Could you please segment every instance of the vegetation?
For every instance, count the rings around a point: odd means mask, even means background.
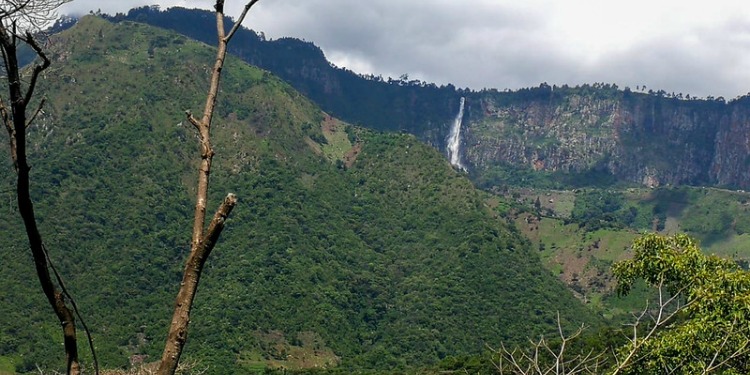
[[[465,175],[457,174],[438,153],[406,134],[386,134],[354,127],[324,113],[271,73],[228,59],[213,137],[220,159],[214,163],[213,180],[241,197],[221,244],[206,272],[185,357],[211,373],[405,371],[427,364],[437,371],[492,372],[499,353],[487,353],[486,345],[513,345],[557,330],[556,310],[563,333],[574,332],[582,321],[592,325],[570,356],[619,347],[618,357],[646,367],[622,367],[622,371],[660,372],[660,366],[678,365],[687,370],[741,368],[745,330],[728,316],[743,314],[744,273],[732,263],[695,254],[696,244],[682,237],[646,237],[636,242],[636,259],[617,266],[622,291],[631,290],[624,300],[613,294],[617,281],[608,269],[631,253],[629,243],[641,230],[688,231],[713,250],[747,264],[742,244],[750,244],[747,194],[712,188],[619,189],[618,181],[599,165],[579,173],[537,172],[515,166],[498,166],[468,175],[480,185],[507,196],[495,197],[476,191]],[[185,37],[128,21],[138,19],[186,33],[205,33],[203,11],[142,9],[115,16],[113,24],[91,16],[50,41],[55,70],[43,84],[49,108],[29,130],[35,197],[46,236],[59,245],[65,257],[56,259],[90,318],[103,364],[110,369],[133,370],[132,363],[157,361],[182,261],[191,246],[183,236],[195,192],[192,180],[196,165],[188,160],[194,136],[182,111],[200,106],[215,52]],[[311,44],[288,39],[272,41],[240,28],[234,51],[247,61],[271,61],[269,69],[287,70],[290,81],[335,115],[379,129],[414,131],[434,145],[442,144],[440,127],[448,124],[462,90],[409,81],[359,77],[347,71],[320,65],[320,75],[296,76],[292,63],[318,68],[323,55]],[[0,215],[0,282],[13,286],[0,297],[13,303],[0,304],[0,373],[56,368],[60,328],[48,322],[42,302],[25,276],[33,264],[18,241],[24,230],[10,218],[16,215],[10,173],[0,173]],[[720,311],[682,309],[643,342],[607,340],[621,333],[605,329],[592,310],[617,318],[634,311],[651,293],[643,281],[670,269],[724,275],[706,282],[718,287],[705,295],[728,307]],[[566,100],[565,93],[588,93],[658,105],[679,99],[632,93],[607,85],[557,88],[546,85],[513,93],[483,92],[511,104],[516,100]],[[663,286],[680,285],[682,299],[662,300],[697,305],[686,292],[701,280],[665,279]],[[551,188],[588,187],[573,191],[518,190],[518,185]],[[577,297],[595,309],[585,309],[554,277],[565,280]],[[272,61],[261,55],[280,48],[289,52]],[[708,359],[692,368],[680,361],[692,356]],[[731,332],[727,339],[711,336],[711,329]],[[556,351],[567,338],[546,342]],[[706,346],[695,351],[678,340]],[[0,170],[11,171],[13,165],[2,159]],[[675,363],[662,360],[674,348]],[[350,105],[349,96],[371,109]],[[217,202],[224,192],[215,192],[208,199]],[[540,257],[555,276],[541,268]],[[639,323],[639,334],[652,327]],[[468,117],[481,111],[467,107]]]
[[[556,190],[525,188],[514,188],[503,191],[495,190],[507,199],[517,199],[522,211],[534,212],[547,217],[563,219],[568,223],[575,223],[590,232],[605,228],[614,229],[627,229],[636,231],[655,230],[673,233],[681,230],[702,241],[707,249],[727,256],[744,257],[743,253],[732,250],[742,246],[732,245],[744,243],[750,223],[750,193],[717,188],[681,186],[652,189],[637,188]],[[537,197],[548,197],[541,200],[539,207],[535,207]]]
[[[572,191],[525,189],[512,189],[503,194],[514,206],[510,213],[514,216],[516,225],[538,251],[547,269],[564,281],[575,294],[589,306],[614,321],[630,318],[631,312],[639,310],[651,292],[643,285],[638,285],[634,292],[625,297],[618,297],[615,290],[616,282],[610,269],[613,263],[631,256],[630,244],[640,233],[657,230],[664,234],[685,232],[701,241],[703,250],[708,254],[716,254],[731,259],[747,269],[750,254],[746,250],[750,245],[749,236],[741,229],[748,218],[748,193],[711,188],[677,187],[676,188],[603,190],[583,189]]]
[[[501,374],[531,374],[544,373],[567,374],[657,374],[667,373],[682,374],[743,374],[749,372],[750,334],[746,323],[750,313],[750,273],[738,267],[736,263],[716,257],[704,255],[691,238],[685,235],[663,236],[656,234],[646,234],[633,242],[633,258],[617,263],[613,268],[618,281],[618,292],[628,295],[637,281],[643,281],[655,290],[656,296],[624,331],[603,330],[596,335],[582,335],[584,328],[574,331],[559,330],[559,338],[533,340],[531,344],[513,349],[504,346],[490,356],[442,362],[443,369],[460,363],[474,371],[489,363]]]
[[[483,188],[527,187],[565,189],[586,187],[611,188],[626,184],[726,184],[743,185],[743,159],[732,156],[746,154],[741,144],[728,140],[741,138],[727,130],[726,116],[746,111],[748,99],[740,98],[728,102],[722,98],[699,98],[638,87],[634,90],[604,83],[585,84],[577,86],[541,84],[537,87],[500,91],[493,89],[474,91],[448,85],[440,86],[410,79],[405,75],[398,78],[359,75],[349,70],[333,66],[313,43],[292,38],[266,39],[262,32],[240,29],[230,52],[245,61],[272,72],[308,97],[328,113],[345,121],[379,130],[407,132],[443,151],[451,124],[456,114],[460,97],[466,97],[466,143],[475,145],[464,156],[475,184]],[[208,44],[214,44],[213,18],[208,11],[175,7],[165,10],[153,6],[134,9],[127,13],[106,17],[117,22],[136,21],[172,30]],[[726,137],[727,148],[716,148],[713,141],[719,136]],[[722,160],[722,168],[710,168],[712,160]],[[665,143],[675,147],[662,147]]]
[[[577,172],[558,172],[537,171],[529,167],[514,165],[507,163],[500,162],[493,165],[474,169],[470,171],[470,177],[478,187],[491,190],[501,190],[523,188],[548,189],[555,189],[559,190],[585,188],[595,188],[606,189],[619,188],[626,185],[619,181],[610,173],[600,168],[593,168]]]
[[[310,42],[292,38],[266,39],[264,34],[241,28],[236,35],[236,42],[228,48],[230,53],[249,63],[269,71],[286,81],[328,113],[348,122],[383,131],[406,131],[428,140],[433,144],[443,144],[450,120],[458,109],[459,94],[453,85],[438,86],[415,80],[409,80],[408,76],[399,77],[363,76],[344,68],[335,67],[327,61],[321,49]],[[119,14],[107,18],[116,22],[125,20],[139,22],[171,30],[210,45],[216,40],[211,28],[213,21],[204,10],[175,7],[165,10],[153,6],[133,9],[126,14]],[[226,23],[233,24],[232,20],[227,19]]]
[[[601,323],[540,266],[539,258],[512,226],[493,217],[483,195],[447,164],[440,154],[407,135],[370,132],[341,123],[331,128],[326,116],[293,89],[266,72],[228,58],[212,136],[219,159],[214,162],[213,183],[241,196],[202,279],[201,294],[194,306],[190,336],[183,357],[221,374],[245,373],[280,366],[302,369],[316,364],[351,371],[359,369],[397,369],[433,363],[448,356],[481,352],[487,342],[516,341],[555,330],[555,310],[559,310],[564,326],[586,322]],[[184,37],[130,21],[113,24],[91,16],[49,41],[55,70],[40,87],[48,96],[48,109],[28,131],[35,184],[31,187],[45,233],[66,257],[55,259],[87,315],[103,367],[127,369],[131,360],[155,361],[159,356],[172,300],[189,246],[184,234],[192,208],[194,164],[189,155],[194,143],[192,128],[180,113],[201,104],[215,52]],[[32,264],[18,239],[24,233],[12,215],[1,215],[0,226],[0,282],[10,286],[2,297],[14,303],[0,304],[0,358],[20,372],[33,372],[38,364],[48,370],[60,362],[58,328],[47,320],[42,301],[26,278]],[[1,173],[0,211],[13,214],[10,173]],[[218,202],[224,192],[210,192],[209,202]],[[9,172],[12,166],[4,159],[0,167]],[[81,360],[86,366],[92,359],[81,353]]]
[[[741,374],[750,371],[750,332],[746,323],[750,317],[750,273],[744,271],[734,262],[716,257],[704,255],[693,240],[683,234],[667,237],[651,234],[638,239],[633,246],[634,254],[633,259],[616,264],[614,268],[620,293],[628,293],[636,279],[643,279],[652,287],[658,288],[660,297],[666,294],[656,307],[656,317],[644,335],[638,337],[634,334],[630,343],[622,348],[617,356],[621,359],[616,373],[633,374],[670,372],[680,374],[715,373]]]

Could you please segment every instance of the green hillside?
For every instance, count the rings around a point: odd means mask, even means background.
[[[504,197],[518,206],[515,222],[520,231],[532,242],[532,248],[538,249],[543,264],[571,288],[579,298],[608,316],[622,315],[629,317],[631,312],[642,308],[646,297],[636,292],[624,300],[617,297],[614,289],[615,281],[611,272],[612,263],[631,257],[630,243],[641,233],[654,231],[666,234],[686,233],[699,240],[704,253],[731,259],[746,268],[750,261],[750,235],[748,231],[750,220],[750,193],[713,188],[683,186],[652,189],[641,188],[613,189],[546,190],[529,188],[508,190]]]
[[[620,87],[611,83],[586,83],[574,86],[542,83],[538,87],[512,88],[459,89],[449,84],[440,86],[403,76],[399,79],[370,75],[359,75],[347,69],[335,67],[313,42],[286,37],[268,40],[261,31],[242,30],[229,52],[276,74],[330,113],[346,121],[381,130],[395,130],[407,132],[445,152],[452,122],[458,112],[460,98],[465,97],[465,114],[462,125],[460,154],[474,184],[487,188],[511,186],[566,189],[585,187],[610,187],[624,184],[649,187],[685,185],[724,186],[750,190],[750,174],[746,174],[750,149],[750,96],[744,96],[729,100],[722,97],[703,98],[655,89]],[[208,43],[215,41],[213,18],[209,11],[175,7],[165,10],[155,7],[141,7],[108,18],[142,22],[171,30]]]
[[[495,218],[466,177],[455,172],[438,152],[418,142],[414,136],[376,133],[354,128],[329,117],[287,85],[266,72],[230,59],[225,68],[212,141],[216,149],[209,212],[228,191],[240,199],[208,264],[197,298],[185,357],[208,367],[211,374],[245,373],[270,367],[392,370],[433,363],[446,356],[480,353],[488,343],[517,342],[554,329],[557,310],[564,324],[599,323],[542,265],[538,257],[513,227]],[[183,111],[201,108],[214,53],[208,46],[145,25],[126,22],[115,24],[88,16],[76,26],[53,38],[49,44],[52,65],[40,90],[49,98],[43,115],[30,131],[33,194],[50,252],[92,328],[101,361],[106,368],[126,367],[135,355],[147,355],[146,363],[158,359],[189,244],[197,141]],[[63,364],[60,334],[38,288],[13,197],[13,172],[7,157],[0,160],[0,283],[5,286],[0,295],[0,370],[34,371],[37,366],[58,368]]]

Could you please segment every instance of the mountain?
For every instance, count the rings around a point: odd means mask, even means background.
[[[643,93],[601,84],[581,87],[554,87],[544,84],[539,87],[511,93],[492,92],[474,93],[468,100],[468,117],[464,141],[465,151],[464,158],[479,182],[490,185],[501,184],[509,169],[522,168],[535,171],[559,181],[577,179],[586,183],[601,179],[653,187],[671,185],[709,185],[745,188],[750,185],[745,166],[748,150],[743,140],[750,136],[749,100],[742,98],[726,103],[723,98],[710,100],[696,99],[687,100],[660,92]]]
[[[461,96],[466,98],[466,114],[460,152],[474,182],[484,187],[534,184],[546,187],[598,186],[616,183],[656,186],[690,184],[750,188],[749,154],[750,124],[750,100],[746,97],[727,102],[722,98],[700,99],[658,91],[622,89],[610,84],[585,85],[577,87],[541,85],[537,87],[510,91],[457,89],[450,85],[440,87],[415,80],[362,76],[331,65],[320,49],[311,43],[290,38],[266,40],[263,35],[244,29],[230,52],[251,63],[274,73],[313,100],[324,110],[346,121],[381,130],[406,131],[445,153],[451,125],[458,111]],[[208,11],[177,8],[162,11],[154,7],[143,7],[112,17],[113,20],[135,20],[170,29],[208,43],[213,42],[213,17]]]
[[[465,175],[456,172],[439,153],[410,135],[382,133],[351,126],[325,113],[283,81],[268,72],[230,58],[225,66],[213,135],[216,152],[209,203],[215,205],[226,192],[235,192],[240,199],[205,270],[197,297],[185,358],[216,374],[245,373],[270,367],[394,370],[433,363],[447,356],[483,352],[488,344],[512,343],[555,330],[557,310],[564,328],[584,322],[597,326],[601,321],[573,297],[556,278],[543,269],[538,256],[520,234],[487,204],[487,195],[475,189]],[[38,90],[47,97],[45,109],[28,133],[33,196],[51,257],[66,280],[91,329],[104,368],[127,367],[130,362],[158,359],[189,244],[198,143],[183,111],[201,107],[215,53],[210,47],[177,34],[143,24],[124,21],[115,24],[91,15],[47,41],[52,64]],[[14,199],[13,169],[7,157],[0,159],[0,283],[5,286],[0,294],[0,373],[61,367],[60,333],[38,287]],[[7,154],[7,143],[1,143],[0,152]]]
[[[326,58],[322,50],[311,42],[290,38],[267,40],[263,34],[241,27],[229,48],[230,53],[251,64],[267,70],[286,81],[309,98],[328,113],[351,123],[379,130],[411,132],[435,145],[443,144],[447,130],[448,120],[454,116],[458,106],[459,95],[453,85],[438,86],[415,80],[384,78],[380,76],[363,76],[349,70],[333,66]],[[126,14],[105,17],[115,22],[126,20],[144,23],[175,31],[196,40],[212,45],[215,40],[215,17],[210,11],[175,7],[164,10],[152,6],[132,9]],[[233,25],[232,19],[226,18],[227,25]]]

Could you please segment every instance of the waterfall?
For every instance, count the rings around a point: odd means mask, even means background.
[[[464,114],[465,97],[461,97],[459,111],[452,125],[447,142],[447,151],[450,162],[453,166],[461,170],[466,171],[466,167],[461,163],[460,156],[460,133],[462,121]]]

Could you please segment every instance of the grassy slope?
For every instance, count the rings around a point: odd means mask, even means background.
[[[301,367],[319,364],[386,369],[430,363],[448,355],[483,351],[485,343],[516,341],[553,329],[555,311],[560,310],[564,323],[597,322],[541,266],[538,258],[511,227],[495,221],[467,179],[455,173],[439,154],[409,136],[371,133],[336,124],[289,87],[267,73],[230,59],[226,68],[214,131],[216,153],[211,203],[230,191],[241,197],[201,282],[186,357],[199,360],[218,374],[240,373],[272,364]],[[90,16],[51,42],[53,65],[40,92],[48,92],[47,111],[30,133],[34,192],[46,241],[94,331],[101,361],[108,367],[126,366],[129,355],[142,354],[158,357],[188,244],[196,150],[193,130],[184,119],[184,109],[200,109],[213,53],[203,45],[144,25],[125,23],[114,25]],[[0,355],[25,354],[19,368],[60,364],[59,334],[36,288],[23,235],[13,204],[10,165],[3,159],[2,190],[0,226],[0,280],[6,288],[0,298],[14,303],[1,304]]]
[[[635,207],[642,219],[633,223],[632,227],[614,227],[591,230],[570,219],[579,192],[520,189],[509,192],[508,197],[532,211],[538,196],[540,209],[545,215],[539,218],[531,214],[519,215],[516,220],[516,226],[532,241],[532,247],[538,249],[546,267],[574,290],[580,298],[607,316],[613,316],[643,307],[646,296],[642,287],[626,298],[619,298],[612,294],[614,283],[609,270],[612,263],[629,256],[629,245],[639,232],[651,230],[662,221],[661,231],[667,233],[686,232],[702,241],[705,252],[745,262],[750,258],[750,235],[746,233],[750,219],[750,193],[711,188],[681,187],[657,189],[626,189],[619,192],[624,198],[623,208]]]

